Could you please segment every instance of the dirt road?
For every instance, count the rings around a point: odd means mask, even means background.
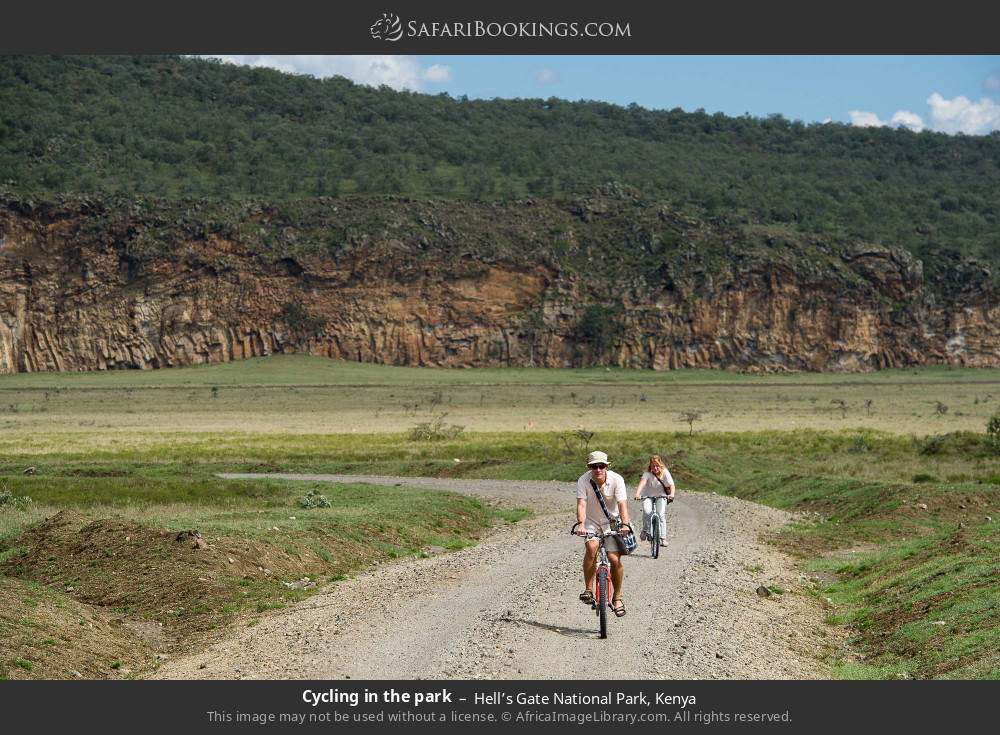
[[[532,679],[605,677],[611,669],[624,678],[823,678],[828,673],[819,660],[828,645],[817,602],[802,591],[808,584],[783,555],[758,540],[759,533],[779,528],[791,518],[783,512],[731,498],[695,493],[681,494],[668,510],[668,544],[657,561],[650,558],[647,543],[626,560],[624,595],[629,613],[620,620],[611,615],[608,640],[598,639],[596,614],[580,602],[582,542],[567,533],[573,519],[573,487],[567,483],[314,475],[269,475],[294,479],[436,487],[531,506],[538,516],[494,532],[478,545],[456,552],[394,562],[333,585],[298,605],[271,616],[201,653],[165,662],[156,678],[499,678]],[[763,599],[755,591],[763,583],[786,591]],[[637,503],[631,503],[632,517],[642,517]]]

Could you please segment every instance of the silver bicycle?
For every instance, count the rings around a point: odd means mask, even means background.
[[[656,560],[659,554],[661,541],[660,524],[661,523],[656,505],[659,500],[665,500],[667,504],[673,502],[672,498],[665,496],[649,498],[642,498],[642,503],[647,499],[651,500],[651,513],[649,539],[651,546],[651,557]]]

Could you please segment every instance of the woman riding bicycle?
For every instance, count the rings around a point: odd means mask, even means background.
[[[673,501],[675,494],[674,480],[658,454],[650,457],[647,469],[644,473],[636,489],[635,500],[642,500],[643,518],[643,530],[641,534],[641,539],[646,541],[649,537],[653,511],[658,516],[660,540],[661,545],[666,545],[666,522],[665,513],[667,504]]]

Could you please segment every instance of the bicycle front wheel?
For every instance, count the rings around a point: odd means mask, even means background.
[[[656,515],[654,510],[654,514],[651,520],[651,535],[650,539],[651,547],[651,555],[653,559],[657,559],[659,553],[660,543],[659,519]]]
[[[609,579],[608,570],[602,567],[598,570],[597,581],[598,590],[597,601],[597,605],[600,628],[600,639],[607,639],[607,618]]]

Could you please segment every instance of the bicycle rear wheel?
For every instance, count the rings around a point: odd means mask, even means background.
[[[657,559],[659,554],[660,544],[659,518],[656,516],[654,508],[654,513],[651,522],[651,535],[650,539],[651,547],[651,555],[653,559]]]
[[[607,638],[607,611],[609,600],[608,596],[609,584],[609,579],[608,570],[602,567],[598,570],[597,579],[598,592],[597,599],[597,608],[600,626],[600,638],[604,639]]]

